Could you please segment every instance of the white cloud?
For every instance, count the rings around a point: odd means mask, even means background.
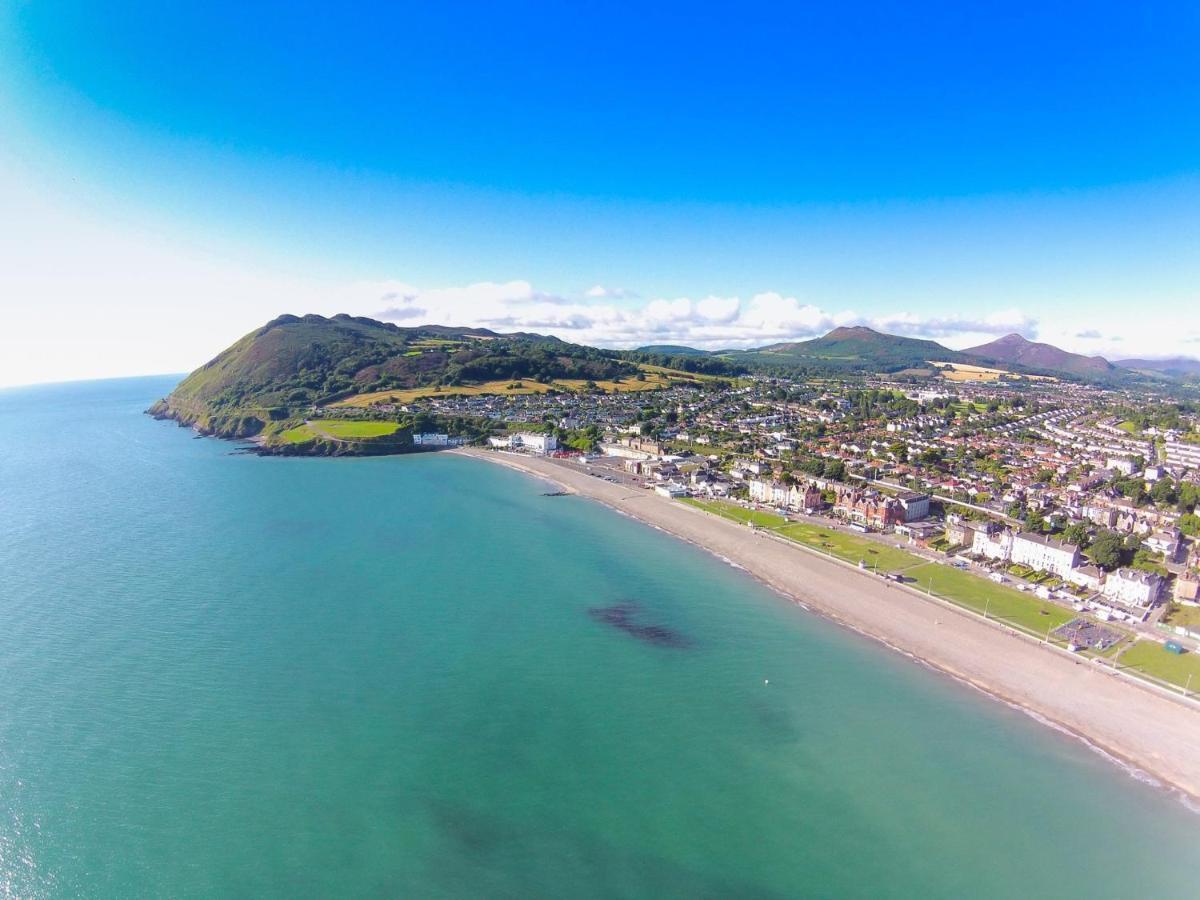
[[[365,283],[354,287],[357,295],[372,295],[380,301],[373,308],[356,301],[355,310],[406,324],[417,324],[411,310],[425,310],[428,322],[490,328],[500,331],[539,331],[577,342],[619,348],[654,343],[680,343],[708,349],[739,348],[813,338],[841,325],[865,325],[893,333],[930,338],[956,337],[968,343],[1016,330],[1031,338],[1037,335],[1037,320],[1015,308],[980,317],[923,317],[908,312],[879,317],[865,317],[851,310],[831,311],[773,291],[757,293],[748,298],[712,296],[695,299],[684,297],[652,299],[635,306],[606,302],[611,298],[596,286],[580,301],[538,291],[527,280],[502,283],[484,282],[457,287],[422,290],[400,283]],[[379,310],[385,300],[399,298],[404,302]]]
[[[585,292],[586,297],[594,299],[638,299],[640,295],[635,292],[625,288],[617,287],[610,287],[600,284],[596,284]]]

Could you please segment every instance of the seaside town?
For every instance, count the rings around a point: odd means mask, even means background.
[[[921,383],[889,378],[800,380],[760,376],[672,383],[659,390],[425,396],[395,411],[495,422],[503,431],[486,439],[492,449],[546,456],[585,467],[592,475],[695,505],[834,555],[897,581],[922,582],[933,564],[989,583],[999,599],[1019,592],[1059,611],[1047,635],[1074,650],[1122,658],[1143,637],[1170,656],[1200,647],[1200,430],[1197,404],[1047,378]],[[417,434],[413,441],[438,447],[465,442],[451,435]]]

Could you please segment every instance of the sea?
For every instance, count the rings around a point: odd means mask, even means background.
[[[718,558],[577,496],[549,496],[546,482],[484,462],[442,453],[375,459],[264,459],[142,413],[178,379],[144,378],[0,390],[0,897],[410,897],[414,898],[1195,897],[1200,891],[1200,816],[1177,797],[1064,733],[786,601]]]

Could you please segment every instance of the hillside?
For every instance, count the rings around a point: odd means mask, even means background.
[[[1118,361],[1113,364],[1121,367],[1143,373],[1154,373],[1176,378],[1181,378],[1200,375],[1200,360],[1187,357],[1176,357],[1160,359],[1127,359]]]
[[[391,389],[410,389],[434,384],[457,385],[500,379],[572,379],[601,380],[635,373],[634,365],[597,350],[534,334],[500,334],[487,330],[435,326],[403,327],[345,314],[331,317],[283,315],[242,338],[185,378],[169,396],[157,402],[148,412],[222,436],[246,437],[258,434],[269,422],[287,420],[317,404],[351,394]]]
[[[726,357],[750,366],[826,369],[851,372],[892,372],[923,365],[930,360],[954,362],[963,360],[962,355],[946,348],[936,342],[881,333],[864,326],[836,328],[822,337],[805,341],[770,345],[751,350],[731,352]]]
[[[989,343],[964,350],[964,354],[989,362],[1020,366],[1030,370],[1072,375],[1083,378],[1103,378],[1119,374],[1119,369],[1100,356],[1090,357],[1066,351],[1049,344],[1029,341],[1020,335],[1012,333]]]
[[[672,356],[709,356],[711,352],[682,345],[648,345],[639,347],[634,352],[639,353]]]

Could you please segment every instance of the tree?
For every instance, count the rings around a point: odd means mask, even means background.
[[[1120,564],[1122,555],[1122,536],[1116,532],[1105,530],[1098,534],[1087,551],[1087,556],[1100,568],[1110,571],[1117,568]]]
[[[1090,539],[1090,533],[1088,527],[1082,523],[1074,523],[1065,529],[1063,535],[1064,540],[1079,547],[1081,551],[1087,549]]]
[[[1156,481],[1151,490],[1150,495],[1156,505],[1163,507],[1167,506],[1175,502],[1177,495],[1174,483],[1171,479],[1163,477]]]
[[[1200,516],[1193,513],[1186,513],[1179,518],[1179,528],[1185,534],[1194,537],[1200,536]]]
[[[823,474],[825,478],[838,481],[844,480],[845,476],[845,464],[840,460],[828,460],[824,462],[823,470]]]

